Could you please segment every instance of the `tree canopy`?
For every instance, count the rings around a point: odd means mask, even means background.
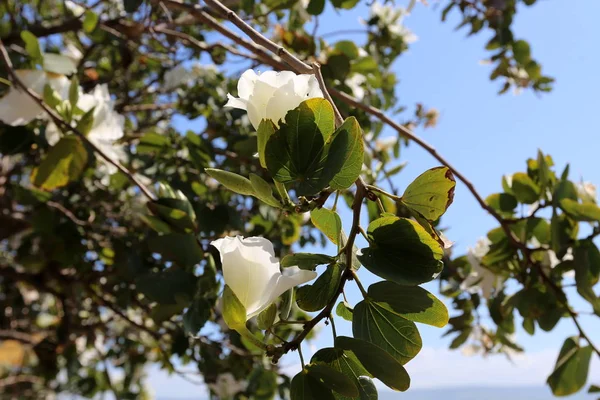
[[[201,3],[172,0],[6,0],[0,3],[0,300],[0,393],[3,398],[34,399],[61,393],[91,398],[108,392],[118,399],[150,398],[144,371],[151,365],[206,385],[207,395],[224,399],[378,399],[374,379],[397,391],[410,390],[410,363],[423,347],[418,324],[436,326],[452,337],[451,347],[471,353],[512,355],[523,350],[514,338],[516,322],[530,335],[553,329],[562,318],[572,320],[573,336],[566,338],[547,383],[556,397],[584,390],[598,393],[600,381],[587,382],[590,359],[600,357],[594,334],[584,330],[564,288],[574,286],[594,317],[600,317],[600,253],[594,240],[600,233],[600,209],[594,184],[577,182],[541,150],[523,163],[523,170],[504,176],[498,192],[485,197],[468,181],[469,171],[460,171],[413,131],[436,126],[438,111],[421,104],[400,104],[395,88],[398,78],[391,67],[409,48],[416,37],[402,22],[414,7],[427,7],[426,1],[372,2],[362,22],[365,46],[318,32],[319,17],[327,8],[343,14],[357,6],[359,0],[206,0]],[[438,3],[442,22],[450,12],[461,16],[460,30],[490,38],[482,52],[493,66],[490,78],[502,94],[514,89],[548,93],[553,85],[525,38],[515,37],[511,24],[521,8],[535,6],[536,0],[443,0]],[[498,225],[464,255],[453,254],[451,232],[442,232],[442,216],[451,205],[459,181]],[[404,170],[399,151],[406,146],[420,146],[439,163],[400,189],[394,179]],[[333,333],[333,344],[304,359],[301,347],[323,327]],[[284,355],[298,352],[301,367],[290,377],[277,364]],[[451,309],[420,285],[435,280]],[[352,323],[352,337],[337,335],[335,323]],[[367,287],[360,282],[362,274],[374,274],[381,280]],[[357,284],[361,298],[346,297],[345,287]],[[492,327],[480,323],[483,309],[491,316]],[[386,126],[395,136],[380,136]]]

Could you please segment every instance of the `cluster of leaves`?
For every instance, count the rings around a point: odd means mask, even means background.
[[[551,331],[562,318],[575,318],[576,314],[571,307],[566,292],[570,286],[574,286],[578,295],[590,305],[591,313],[600,316],[600,297],[593,289],[600,279],[600,253],[593,240],[600,232],[600,209],[593,194],[586,192],[585,186],[569,180],[569,166],[558,176],[554,171],[552,158],[539,152],[537,158],[527,160],[527,172],[518,172],[502,180],[503,192],[490,195],[486,200],[487,204],[501,216],[502,225],[488,232],[489,248],[479,261],[493,281],[493,294],[482,303],[479,292],[469,293],[464,291],[464,283],[472,272],[472,264],[465,255],[451,260],[441,279],[448,282],[442,292],[453,299],[453,306],[462,314],[451,319],[448,334],[458,333],[451,346],[457,348],[469,340],[477,342],[477,348],[489,353],[523,351],[512,339],[515,332],[515,314],[521,315],[523,330],[533,336],[537,326],[544,331]],[[586,383],[592,348],[584,337],[567,338],[558,358],[555,369],[547,381],[555,395],[562,396],[578,392]],[[496,331],[481,326],[478,308],[487,307],[491,318],[496,326]],[[531,208],[530,212],[518,217],[519,205]],[[525,245],[516,246],[511,236]]]
[[[548,92],[552,90],[553,78],[542,74],[542,67],[531,55],[530,45],[527,41],[515,38],[512,28],[512,24],[517,12],[517,7],[521,4],[532,7],[538,0],[497,0],[493,1],[481,0],[450,0],[442,12],[442,20],[446,20],[449,13],[454,10],[459,10],[462,19],[457,28],[470,27],[469,35],[477,34],[484,29],[491,31],[493,35],[486,45],[486,50],[493,52],[489,59],[495,66],[490,76],[491,81],[503,78],[503,83],[499,93],[504,93],[513,88],[517,89],[530,88],[535,91]]]

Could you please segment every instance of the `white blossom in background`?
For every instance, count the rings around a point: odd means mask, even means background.
[[[261,237],[252,237],[244,238],[240,236],[219,239],[211,243],[219,251],[222,264],[223,276],[225,282],[244,306],[249,320],[265,309],[287,290],[316,278],[317,273],[313,271],[302,270],[297,267],[287,267],[281,273],[279,259],[275,257],[273,245],[269,240]]]
[[[242,380],[243,381],[236,380],[232,373],[227,372],[223,374],[218,375],[214,383],[208,383],[208,387],[217,395],[219,399],[224,400],[229,400],[233,398],[233,396],[240,392],[245,391],[247,386],[247,382]]]
[[[6,95],[0,99],[0,120],[9,125],[16,126],[25,125],[37,118],[48,118],[44,111],[25,91],[20,88],[13,86]],[[31,90],[40,96],[43,96],[44,88],[46,84],[50,85],[62,98],[67,98],[70,85],[70,81],[65,76],[52,74],[39,70],[17,70],[16,73],[20,80]]]
[[[488,251],[489,251],[491,242],[486,237],[479,239],[474,248],[468,248],[467,257],[472,268],[471,272],[461,284],[461,289],[471,291],[481,289],[484,298],[489,299],[494,289],[496,289],[500,282],[500,278],[481,264],[481,261]]]
[[[584,202],[596,202],[597,196],[597,188],[593,183],[589,182],[582,182],[577,184],[576,185],[578,194]]]
[[[77,63],[83,58],[83,54],[75,45],[71,43],[67,43],[65,47],[62,51],[62,55],[66,56],[67,57]]]
[[[396,136],[387,136],[383,138],[378,138],[376,139],[374,144],[375,150],[379,151],[380,152],[385,152],[390,150],[396,145],[398,141],[398,137]]]
[[[85,13],[85,8],[74,2],[70,0],[65,0],[64,4],[67,9],[76,17],[79,17]]]
[[[559,259],[554,251],[550,249],[542,252],[542,259],[540,262],[542,268],[547,275],[550,271],[563,261],[574,260],[572,250],[573,249],[569,248],[563,257]],[[541,243],[534,237],[528,241],[527,245],[531,248],[537,248],[541,247]],[[574,277],[574,271],[569,271],[565,273],[564,272],[563,276],[568,277]]]
[[[96,86],[92,92],[88,94],[82,93],[79,97],[77,107],[86,112],[94,108],[93,114],[94,118],[93,125],[87,136],[87,138],[112,160],[123,161],[125,158],[125,153],[122,147],[114,143],[124,136],[124,130],[125,118],[114,110],[114,102],[111,98],[106,84]],[[46,136],[49,143],[54,145],[60,138],[60,133],[58,128],[55,124],[50,122],[46,130]],[[105,163],[107,174],[114,174],[118,170],[111,164],[106,163],[102,157],[97,158]]]
[[[367,78],[363,75],[358,73],[354,73],[351,77],[346,79],[345,83],[352,91],[354,97],[359,101],[363,101],[366,91],[362,85],[366,83]]]
[[[189,68],[182,65],[179,65],[171,69],[165,73],[162,88],[165,92],[171,90],[183,85],[189,85],[194,81],[206,77],[213,76],[219,72],[213,64],[207,65],[194,64]]]
[[[323,94],[314,75],[302,74],[298,75],[290,71],[283,71],[279,72],[269,71],[262,73],[257,73],[253,70],[248,70],[243,73],[238,82],[238,99],[227,93],[228,101],[224,106],[246,110],[252,126],[257,129],[262,119],[271,119],[277,126],[280,120],[284,119],[287,112],[295,108],[303,101],[313,98],[323,98]]]
[[[403,21],[405,16],[409,15],[408,11],[402,7],[397,7],[392,4],[382,4],[376,0],[371,6],[370,13],[370,19],[378,18],[377,25],[380,29],[386,27],[394,35],[402,38],[403,42],[407,44],[413,43],[418,40],[418,37],[410,30],[404,26]]]

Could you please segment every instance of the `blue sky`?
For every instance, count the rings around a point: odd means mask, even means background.
[[[571,164],[571,178],[600,184],[600,169],[597,161],[599,124],[595,118],[599,102],[596,97],[600,90],[600,82],[597,77],[600,58],[594,38],[600,38],[600,26],[597,22],[600,6],[597,0],[562,1],[556,0],[539,0],[535,6],[521,9],[515,20],[515,35],[530,41],[533,56],[542,64],[544,73],[556,78],[554,92],[539,96],[527,91],[516,97],[512,93],[498,96],[499,83],[488,81],[491,67],[478,63],[488,55],[483,47],[489,37],[486,32],[467,38],[466,31],[453,31],[458,22],[457,14],[450,14],[448,23],[440,24],[440,9],[433,0],[428,7],[418,4],[404,23],[420,37],[393,67],[400,81],[397,90],[400,102],[410,106],[418,102],[438,109],[441,113],[437,128],[417,132],[467,176],[484,196],[501,190],[501,175],[525,170],[526,158],[535,157],[538,148],[552,156],[560,172],[567,162]],[[551,371],[560,347],[565,338],[577,333],[571,320],[563,319],[552,333],[543,333],[538,329],[533,338],[518,330],[518,341],[528,351],[512,364],[501,356],[491,358],[465,357],[458,351],[447,351],[449,339],[440,337],[444,330],[420,325],[424,349],[407,367],[416,389],[455,386],[542,385]],[[446,235],[455,242],[454,254],[462,254],[490,229],[496,226],[495,221],[480,208],[463,185],[459,183],[453,204],[443,218],[443,225],[450,228]],[[402,150],[402,161],[408,161],[407,168],[395,178],[395,184],[401,189],[424,170],[439,165],[430,155],[413,144]],[[200,397],[198,388],[157,371],[150,370],[150,383],[157,395]],[[335,31],[337,27],[360,28],[357,19],[368,15],[368,7],[362,2],[354,11],[336,13],[330,7],[320,21],[319,34]],[[582,324],[600,344],[600,324],[593,317],[581,316]],[[331,334],[326,326],[313,345],[317,348],[329,345]],[[281,362],[290,366],[290,373],[298,372],[298,359],[294,354]],[[595,359],[590,375],[600,384],[600,363]],[[330,37],[330,40],[348,38],[359,44],[365,39],[359,35]],[[366,271],[360,271],[361,278],[367,285],[377,280]],[[339,322],[338,334],[350,333],[350,326]],[[584,302],[575,302],[575,309],[589,310]],[[361,297],[353,288],[349,296],[356,301]],[[350,223],[349,214],[342,213],[347,230]],[[425,286],[436,294],[436,283]],[[304,353],[312,353],[308,346]]]

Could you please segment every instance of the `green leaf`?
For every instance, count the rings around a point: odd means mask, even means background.
[[[600,393],[600,386],[595,385],[591,385],[588,390],[588,393]]]
[[[307,12],[311,15],[319,15],[324,11],[325,5],[325,0],[310,0],[306,9]]]
[[[172,198],[166,198],[162,197],[155,201],[147,203],[148,209],[156,216],[161,218],[171,229],[181,233],[189,233],[194,232],[196,227],[195,220],[195,215],[194,211],[189,209],[191,206],[187,200],[183,200]]]
[[[355,7],[355,5],[360,1],[358,0],[331,0],[332,4],[337,8],[347,9],[351,9]]]
[[[344,396],[351,397],[357,397],[359,393],[358,387],[352,379],[341,372],[325,364],[318,363],[309,365],[306,367],[307,373],[325,386],[334,391]]]
[[[512,48],[515,60],[520,64],[525,65],[530,59],[530,46],[526,41],[522,40],[518,40],[512,44]]]
[[[353,310],[350,306],[349,304],[344,301],[342,301],[337,305],[336,310],[336,314],[344,319],[348,321],[352,321],[353,319]]]
[[[228,285],[225,285],[222,297],[223,305],[223,318],[228,327],[233,330],[246,329],[246,321],[247,316],[245,308],[234,293],[229,287]]]
[[[416,222],[405,218],[387,216],[373,221],[368,228],[368,236],[371,243],[370,247],[361,250],[362,254],[358,258],[369,271],[381,277],[403,285],[415,285],[432,280],[443,268],[442,258],[444,254],[443,249],[437,241]]]
[[[592,240],[584,240],[579,242],[574,249],[575,281],[578,293],[591,304],[596,314],[600,316],[600,298],[595,293],[593,289],[594,285],[599,281],[600,275],[600,252]]]
[[[234,173],[217,169],[210,168],[206,168],[205,171],[208,175],[215,179],[224,186],[228,189],[232,190],[236,193],[243,195],[255,195],[255,190],[250,180],[244,177]]]
[[[183,316],[183,325],[186,332],[192,335],[196,335],[204,326],[211,316],[212,312],[212,305],[210,301],[204,298],[196,298]]]
[[[87,10],[84,14],[83,24],[83,28],[86,33],[90,33],[95,30],[96,27],[99,19],[97,14],[91,10]]]
[[[259,329],[264,330],[269,329],[273,324],[276,318],[277,314],[277,306],[273,303],[260,313],[257,317],[257,325]]]
[[[34,62],[40,64],[43,62],[43,58],[41,50],[38,39],[34,34],[29,31],[25,30],[20,33],[20,35],[25,44],[25,49],[28,54]]]
[[[79,120],[76,126],[76,130],[81,133],[81,134],[86,135],[89,133],[93,126],[94,120],[94,113],[95,107],[93,107],[93,108],[87,111]]]
[[[291,380],[290,394],[291,400],[336,400],[331,391],[331,390],[323,385],[305,371],[301,371]]]
[[[581,349],[578,344],[578,338],[572,337],[566,340],[563,345],[559,354],[554,370],[547,381],[555,396],[566,396],[577,392],[586,384],[590,361],[593,350],[589,345]]]
[[[80,139],[74,136],[65,136],[59,140],[59,142],[50,149],[38,167],[34,169],[31,175],[31,180],[35,186],[45,190],[52,190],[66,185],[70,182],[77,180],[85,168],[88,158],[88,153]]]
[[[164,135],[153,132],[148,132],[143,135],[139,140],[139,142],[136,148],[136,151],[141,154],[146,154],[159,153],[165,151],[169,151],[173,145],[169,137]]]
[[[297,303],[300,308],[306,311],[317,311],[325,307],[337,292],[341,278],[341,274],[344,268],[342,264],[332,264],[327,267],[325,272],[319,276],[315,282],[311,285],[305,285],[297,289],[296,292]]]
[[[342,168],[331,180],[330,185],[333,189],[340,190],[346,189],[353,184],[361,173],[364,157],[364,147],[362,135],[362,130],[358,122],[355,117],[349,117],[344,122],[336,131],[335,136],[334,146],[338,146],[341,148],[337,150],[333,149],[329,151],[339,151],[345,153],[344,162]]]
[[[526,204],[532,204],[539,200],[540,196],[540,189],[527,174],[523,173],[515,173],[512,178],[512,190],[515,196],[519,202]]]
[[[161,254],[165,260],[173,261],[180,266],[187,269],[197,265],[204,257],[203,249],[201,248],[193,234],[172,233],[170,234],[150,237],[148,240],[148,246],[150,251]]]
[[[324,254],[304,253],[287,254],[281,261],[281,267],[284,268],[296,266],[301,269],[314,271],[318,265],[329,264],[333,262],[335,258]]]
[[[265,155],[265,151],[267,143],[270,137],[277,131],[277,127],[275,125],[272,120],[266,119],[262,119],[257,130],[257,144],[260,163],[263,168],[267,168]]]
[[[440,300],[423,288],[416,286],[402,286],[393,282],[383,281],[371,285],[368,290],[369,297],[385,308],[402,317],[411,321],[422,323],[438,327],[444,327],[448,322],[449,317],[447,308]]]
[[[50,84],[45,84],[43,91],[43,101],[49,106],[54,109],[55,109],[62,103],[62,99],[56,90],[49,85]]]
[[[365,369],[352,352],[346,352],[340,349],[332,348],[323,348],[315,353],[311,359],[311,363],[325,364],[348,377],[350,377],[358,389],[358,395],[350,397],[335,394],[336,400],[349,400],[357,397],[361,400],[377,400],[377,391],[373,382],[371,379],[372,375]]]
[[[506,193],[498,193],[488,196],[484,201],[491,207],[497,211],[506,215],[513,215],[514,211],[518,204],[517,199],[513,195]]]
[[[273,192],[270,184],[256,174],[250,173],[249,179],[254,190],[254,196],[269,205],[276,208],[282,208],[282,206],[278,200],[273,196]]]
[[[421,215],[429,221],[435,221],[440,218],[453,201],[456,182],[452,173],[447,167],[438,167],[429,170],[417,177],[406,189],[402,197],[402,202],[410,209]]]
[[[79,97],[79,81],[76,75],[71,78],[71,81],[69,89],[69,101],[72,106],[74,106],[77,104]]]
[[[410,377],[402,365],[398,361],[385,351],[379,347],[366,341],[342,336],[338,336],[335,341],[335,347],[352,353],[370,374],[381,381],[387,386],[394,390],[401,391],[406,391],[410,386]]]
[[[565,212],[578,221],[587,221],[589,222],[600,221],[600,207],[593,203],[578,203],[577,201],[570,199],[566,198],[560,201],[560,206]]]
[[[178,268],[170,268],[158,273],[148,273],[138,277],[135,281],[137,290],[144,294],[149,300],[164,305],[175,305],[183,301],[190,302],[193,298],[196,288],[196,284],[197,278],[191,273]]]
[[[288,112],[285,121],[280,124],[279,130],[270,137],[265,148],[265,156],[267,168],[275,180],[286,185],[291,185],[296,191],[298,195],[314,195],[327,186],[332,179],[341,169],[345,160],[345,152],[349,138],[347,134],[334,134],[333,115],[333,108],[327,100],[315,98],[303,102],[295,109]]]
[[[127,13],[134,13],[141,5],[144,1],[145,0],[123,0],[124,8]]]
[[[342,53],[351,60],[359,57],[359,51],[357,45],[353,41],[347,40],[343,40],[336,42],[334,49]]]
[[[398,315],[383,304],[368,299],[358,303],[354,308],[352,325],[353,329],[353,334],[355,338],[367,341],[376,345],[384,350],[396,359],[400,364],[405,364],[417,355],[422,347],[422,341],[416,325],[412,322]]]
[[[337,212],[324,208],[316,208],[311,211],[310,216],[312,223],[335,244],[339,244],[339,239],[342,227],[341,219]]]

